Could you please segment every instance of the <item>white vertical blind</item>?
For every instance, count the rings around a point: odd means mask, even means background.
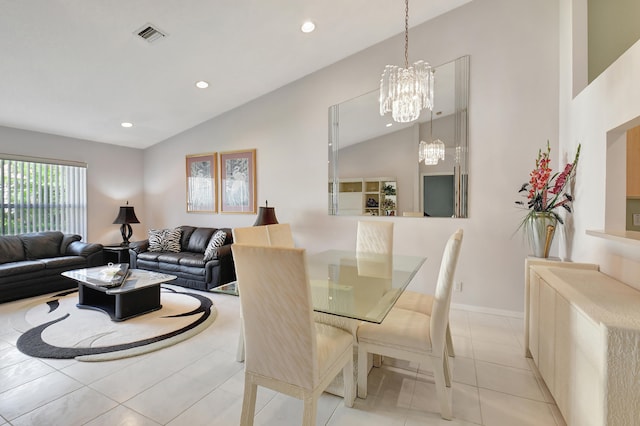
[[[0,165],[3,173],[0,179],[1,210],[0,215],[1,223],[0,234],[5,235],[56,230],[61,232],[77,234],[86,237],[87,225],[86,180],[86,164],[80,163],[56,162],[57,161],[0,155]]]

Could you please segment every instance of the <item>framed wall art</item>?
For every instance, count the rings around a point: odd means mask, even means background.
[[[192,154],[186,156],[186,168],[187,212],[210,213],[215,213],[217,209],[216,189],[217,153]]]
[[[250,213],[255,214],[257,210],[256,205],[256,149],[251,150],[237,151],[220,153],[220,213]]]

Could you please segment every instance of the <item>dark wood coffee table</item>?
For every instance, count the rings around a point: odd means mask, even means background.
[[[122,321],[160,309],[162,306],[160,302],[160,284],[174,280],[177,276],[138,269],[130,269],[128,277],[121,286],[109,288],[100,285],[100,275],[105,266],[100,267],[80,269],[63,272],[62,275],[72,279],[78,282],[79,295],[78,308],[99,310],[108,314],[113,321]]]

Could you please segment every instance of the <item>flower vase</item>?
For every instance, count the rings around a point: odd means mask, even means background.
[[[543,258],[547,258],[549,254],[549,250],[554,236],[557,223],[556,217],[551,212],[531,212],[528,218],[528,232],[530,245],[535,257]]]

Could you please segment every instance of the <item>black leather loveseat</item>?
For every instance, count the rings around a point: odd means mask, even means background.
[[[81,236],[52,231],[14,235],[0,236],[0,303],[75,287],[77,283],[73,280],[62,276],[62,272],[74,269],[103,265],[103,245],[81,242]]]
[[[208,290],[235,280],[235,269],[230,245],[233,243],[232,232],[230,228],[217,228],[181,226],[172,230],[180,233],[179,240],[179,247],[167,245],[160,249],[151,247],[148,239],[130,243],[130,268],[142,269],[176,275],[177,279],[168,283],[201,290]],[[210,243],[215,237],[216,231],[222,231],[226,234],[221,246],[215,248],[205,260],[205,252]]]

